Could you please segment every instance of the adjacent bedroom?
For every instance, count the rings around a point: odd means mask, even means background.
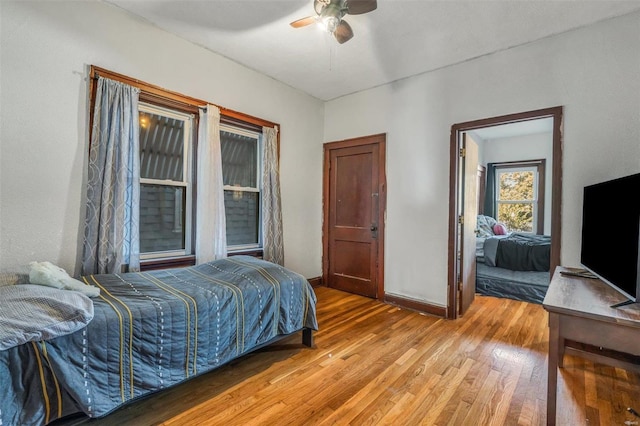
[[[553,188],[551,184],[551,172],[553,165],[553,153],[552,118],[545,118],[477,129],[468,133],[466,138],[472,138],[478,145],[477,201],[478,211],[476,226],[476,292],[481,295],[513,299],[541,304],[550,281],[551,226],[551,200],[553,196]]]

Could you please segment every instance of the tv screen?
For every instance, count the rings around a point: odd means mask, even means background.
[[[581,257],[581,264],[590,271],[633,301],[638,301],[639,296],[640,264],[640,174],[633,175],[584,187]]]

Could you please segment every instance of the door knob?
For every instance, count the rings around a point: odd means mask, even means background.
[[[378,229],[377,226],[378,225],[372,224],[370,228],[371,231],[376,231]]]

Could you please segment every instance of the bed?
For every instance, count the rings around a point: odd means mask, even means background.
[[[46,340],[34,340],[0,351],[0,425],[42,425],[80,411],[90,417],[102,417],[130,402],[214,369],[234,359],[289,335],[302,331],[303,344],[312,346],[312,330],[317,330],[315,296],[311,287],[304,277],[283,267],[249,256],[236,256],[192,267],[149,272],[95,275],[82,278],[86,283],[100,288],[100,297],[92,299],[93,318],[75,332]],[[80,293],[58,290],[61,294]]]
[[[483,295],[507,298],[541,304],[546,293],[550,279],[550,254],[551,240],[550,236],[521,233],[510,233],[495,235],[494,230],[497,221],[493,218],[479,214],[477,221],[476,258],[477,262],[476,275],[476,292]]]
[[[476,292],[481,295],[513,299],[538,304],[542,304],[548,288],[550,280],[550,276],[549,272],[530,271],[514,271],[502,268],[488,266],[484,263],[478,262],[476,272]]]

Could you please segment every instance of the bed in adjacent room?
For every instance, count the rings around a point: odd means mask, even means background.
[[[478,236],[476,240],[476,257],[477,261],[476,276],[476,292],[483,295],[507,298],[541,304],[546,293],[550,280],[550,254],[551,240],[550,236],[521,233],[508,233],[499,227],[496,219],[480,214],[477,219]]]
[[[301,330],[304,344],[312,346],[312,331],[317,329],[314,292],[304,277],[283,267],[248,256],[236,256],[191,267],[147,272],[83,276],[85,282],[100,289],[100,297],[90,299],[77,292],[38,286],[17,285],[0,287],[0,293],[33,292],[32,297],[17,297],[21,304],[12,314],[18,318],[1,318],[10,311],[4,304],[0,313],[0,324],[27,323],[24,335],[3,333],[5,350],[0,350],[1,425],[41,425],[80,411],[90,417],[101,417],[135,400],[219,367],[234,359]],[[53,338],[51,332],[61,331],[59,319],[54,314],[56,325],[44,324],[40,330],[35,329],[31,318],[24,319],[29,304],[45,313],[51,306],[60,306],[55,313],[60,314],[64,306],[70,307],[67,320],[76,330]]]

